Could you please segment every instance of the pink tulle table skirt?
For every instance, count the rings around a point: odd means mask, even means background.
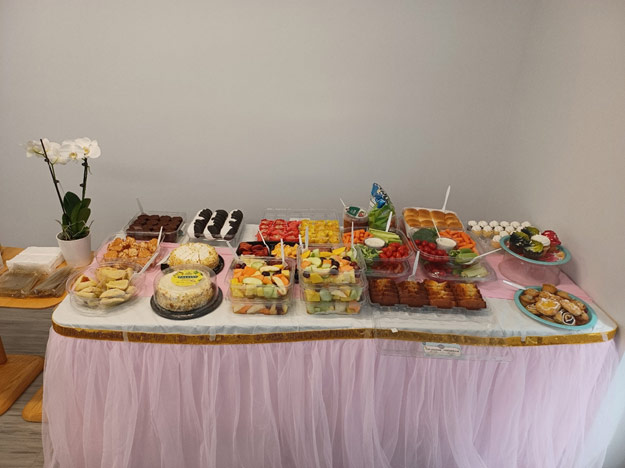
[[[66,468],[249,467],[354,467],[421,467],[462,468],[573,467],[618,361],[613,341],[592,344],[507,348],[474,347],[468,360],[425,358],[411,352],[418,343],[394,342],[387,349],[385,340],[338,340],[242,345],[173,345],[85,340],[63,337],[51,330],[46,356],[43,431],[45,466]]]

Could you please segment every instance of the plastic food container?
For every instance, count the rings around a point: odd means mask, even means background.
[[[484,300],[477,286],[457,283],[441,283],[437,281],[427,280],[422,282],[394,280],[390,278],[372,278],[369,283],[369,299],[372,306],[376,309],[386,311],[402,311],[445,312],[455,314],[467,314],[471,315],[488,313],[488,306]],[[473,288],[478,294],[473,297],[462,296],[462,290],[466,287]],[[441,286],[441,292],[437,293],[429,290],[428,282]],[[452,303],[445,304],[450,299],[456,302]],[[464,303],[466,307],[459,305]]]
[[[362,280],[356,284],[344,285],[321,285],[303,284],[301,287],[301,297],[305,304],[307,313],[310,314],[339,314],[350,315],[360,313],[362,307],[366,300],[366,295],[367,285],[366,281]]]
[[[249,242],[241,242],[238,247],[236,251],[237,255],[248,255],[264,257],[265,256],[273,256],[272,253],[277,247],[278,251],[278,255],[275,255],[275,258],[281,258],[279,251],[280,242],[266,242],[269,249],[268,255],[257,255],[253,253],[253,250],[249,253],[241,248],[243,244],[248,244],[251,248],[255,250],[259,248],[263,248],[266,250],[265,244],[261,241],[251,241]],[[294,247],[298,244],[294,242],[284,242],[284,246]],[[297,255],[295,252],[295,256],[291,256],[290,258],[297,259]],[[287,254],[286,257],[290,257]]]
[[[138,274],[142,266],[135,263],[116,261],[118,262],[106,262],[88,267],[71,275],[67,280],[66,287],[72,304],[79,309],[84,309],[105,314],[109,311],[130,303],[137,297],[139,289],[143,282],[143,275]]]
[[[402,215],[404,227],[407,236],[411,238],[413,233],[417,230],[424,227],[434,227],[434,224],[440,230],[448,229],[453,230],[464,230],[462,223],[456,212],[447,210],[443,211],[442,210],[417,207],[406,207],[402,209]],[[440,220],[441,215],[444,220]]]
[[[30,246],[11,259],[6,262],[8,269],[12,271],[20,271],[25,272],[51,274],[63,261],[63,257],[58,247],[38,247]]]
[[[281,260],[274,257],[241,256],[238,262],[232,261],[226,280],[229,286],[227,297],[231,304],[233,312],[239,314],[249,314],[282,315],[286,314],[291,303],[295,272],[295,259],[285,258],[286,266],[280,269]],[[279,270],[271,271],[274,267]],[[254,269],[258,272],[251,274]],[[288,275],[284,273],[288,270]]]
[[[356,258],[350,261],[347,255],[352,251],[341,244],[310,244],[308,250],[298,247],[298,268],[300,284],[304,285],[353,284],[358,284],[364,275],[366,268],[364,260],[358,249],[352,250]],[[342,266],[336,259],[337,257],[344,262]],[[312,258],[319,259],[313,261]],[[344,263],[349,261],[349,265]]]
[[[209,268],[198,265],[187,265],[183,264],[168,268],[164,270],[154,278],[154,300],[158,307],[173,313],[185,313],[205,307],[217,298],[218,291],[215,282],[215,273]]]
[[[143,212],[139,212],[134,215],[124,228],[125,235],[133,237],[138,240],[147,240],[154,239],[158,237],[161,225],[163,227],[163,232],[164,236],[163,241],[168,242],[177,242],[183,237],[186,217],[186,213],[180,212],[152,211]],[[149,218],[143,218],[144,216]]]
[[[488,262],[480,259],[471,265],[467,265],[457,264],[452,261],[445,263],[439,263],[425,262],[424,270],[426,277],[442,281],[480,282],[486,282],[496,280],[496,276],[495,272]],[[484,269],[479,276],[474,275],[480,272],[480,269]]]
[[[143,267],[156,252],[156,257],[151,266],[154,267],[164,257],[160,249],[160,245],[157,245],[155,250],[151,252],[149,245],[150,240],[139,240],[131,236],[125,236],[122,234],[113,234],[106,239],[98,249],[95,255],[97,263],[121,261],[123,263],[136,263]],[[135,239],[134,243],[127,241],[128,237]],[[111,250],[109,252],[109,246],[111,246]]]
[[[504,253],[504,258],[499,265],[499,270],[507,279],[525,286],[531,286],[536,284],[547,283],[557,286],[560,281],[560,266],[571,260],[571,254],[565,247],[561,245],[557,247],[560,251],[564,252],[564,258],[560,260],[552,262],[548,262],[526,258],[510,250],[508,244],[509,236],[501,237],[500,244]]]
[[[43,273],[20,271],[10,271],[10,270],[0,275],[0,296],[17,297],[25,297],[29,296],[34,286],[45,276]]]
[[[346,206],[343,210],[343,227],[347,229],[347,228],[351,228],[353,223],[354,229],[361,228],[367,228],[369,224],[368,215],[368,211],[363,208],[352,206]]]
[[[372,256],[375,253],[379,254],[384,250],[372,248],[362,245],[357,245],[357,248],[362,256],[366,265],[366,276],[389,277],[399,278],[407,276],[411,273],[411,269],[416,254],[416,250],[413,243],[407,239],[404,233],[396,229],[390,229],[388,231],[399,236],[401,245],[405,245],[408,250],[408,254],[398,258],[376,258]],[[344,235],[351,234],[351,229],[346,229]]]
[[[318,243],[335,242],[340,243],[340,234],[339,217],[336,211],[332,210],[318,209],[275,209],[271,208],[266,210],[264,217],[267,220],[282,220],[288,223],[290,221],[300,221],[299,228],[299,233],[303,241],[305,241],[306,226],[309,225],[309,244]],[[280,240],[278,239],[264,239],[267,240]],[[287,240],[295,241],[295,238]],[[264,224],[261,219],[261,226]],[[320,222],[325,221],[325,223]]]

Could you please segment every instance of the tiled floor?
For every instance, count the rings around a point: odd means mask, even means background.
[[[21,413],[25,405],[41,386],[44,380],[41,373],[26,391],[6,413],[0,416],[0,468],[27,468],[43,466],[43,460],[41,436],[41,424],[27,422],[22,419]],[[52,309],[40,310],[30,310],[4,309],[0,308],[0,334],[7,354],[35,354],[44,356],[50,325]]]

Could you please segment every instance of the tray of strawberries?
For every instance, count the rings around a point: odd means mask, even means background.
[[[259,225],[259,232],[256,236],[258,241],[262,241],[260,233],[266,242],[278,242],[282,239],[286,242],[298,242],[299,238],[299,227],[301,222],[297,220],[289,221],[282,219],[277,219],[273,220],[267,219],[262,219]]]

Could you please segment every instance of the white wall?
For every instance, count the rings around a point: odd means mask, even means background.
[[[623,282],[625,275],[625,250],[623,246],[625,227],[625,185],[622,178],[625,173],[625,1],[589,1],[542,1],[535,11],[519,78],[518,92],[511,121],[507,152],[500,165],[500,172],[511,172],[515,174],[508,189],[508,206],[531,218],[541,226],[553,226],[573,253],[573,260],[564,268],[591,296],[624,327],[625,321]],[[609,452],[605,467],[625,467],[625,419]],[[619,338],[622,353],[625,341],[621,332]],[[625,396],[625,388],[621,388],[618,404]]]
[[[483,181],[489,162],[499,153],[534,2],[480,0],[379,2],[371,0],[300,2],[279,1],[94,1],[60,0],[56,1],[0,1],[0,178],[0,242],[16,245],[54,243],[59,208],[43,161],[26,160],[18,144],[42,136],[57,140],[85,135],[99,140],[104,154],[94,164],[88,192],[93,198],[94,235],[97,241],[123,226],[136,210],[135,197],[141,197],[146,207],[195,213],[201,207],[243,208],[250,219],[258,219],[266,207],[340,207],[338,198],[366,204],[372,181],[379,181],[399,206],[410,203],[431,206],[441,205],[448,183],[454,187],[449,206],[467,217],[488,214],[491,184]],[[79,183],[79,174],[66,175],[66,168],[61,168],[66,188]],[[16,200],[15,193],[30,195]]]
[[[98,138],[104,155],[94,163],[88,191],[93,198],[95,244],[124,224],[136,210],[134,200],[138,195],[149,208],[194,212],[201,207],[243,208],[248,219],[258,219],[266,207],[338,207],[338,197],[364,204],[372,181],[378,181],[389,191],[398,206],[413,204],[437,207],[449,182],[453,187],[449,207],[469,218],[527,218],[558,231],[575,255],[567,270],[621,325],[625,324],[622,287],[625,266],[622,175],[625,168],[625,1],[420,0],[387,2],[359,0],[305,2],[269,1],[43,1],[0,1],[0,242],[10,245],[53,244],[59,210],[43,162],[26,159],[19,143],[43,136],[56,140],[80,136]],[[608,467],[625,464],[625,437],[619,438],[608,458]],[[79,167],[62,167],[61,177],[67,190],[79,183]]]

